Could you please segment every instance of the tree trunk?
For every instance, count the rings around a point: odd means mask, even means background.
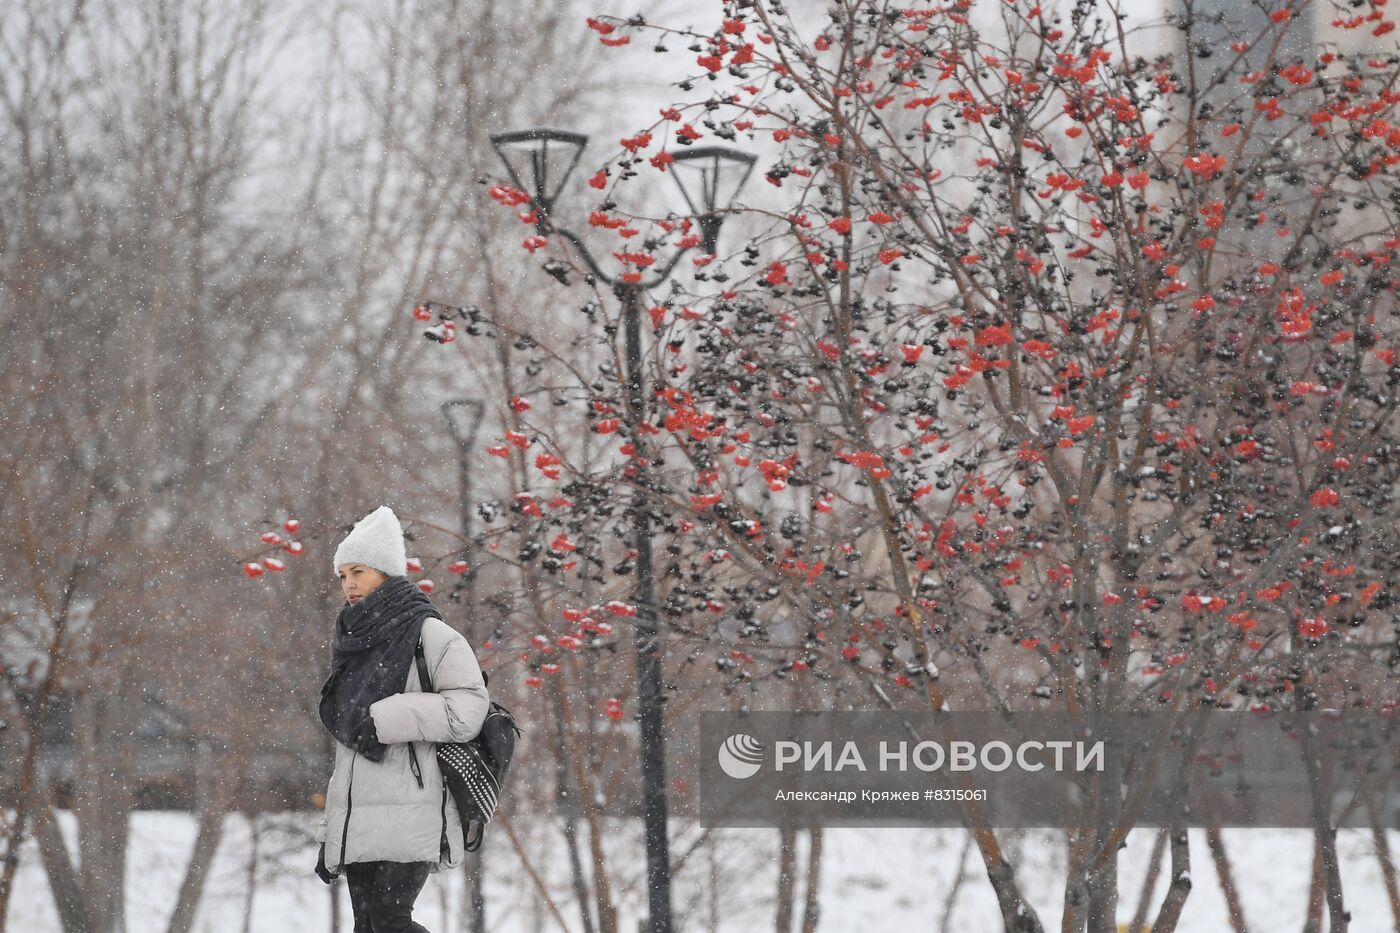
[[[1322,859],[1319,840],[1315,836],[1314,840],[1312,869],[1308,896],[1306,918],[1302,933],[1321,933],[1325,883],[1323,876]]]
[[[979,847],[986,866],[988,879],[997,897],[1002,917],[1008,933],[1042,933],[1042,927],[1036,914],[1024,901],[1011,864],[1004,859],[993,860],[988,857],[989,847],[979,838]],[[994,836],[993,831],[989,828],[973,832],[975,837]]]
[[[1329,933],[1347,933],[1350,917],[1344,906],[1342,890],[1336,846],[1336,830],[1329,825],[1316,829],[1319,840],[1319,852],[1324,885],[1324,898],[1329,920],[1328,929]]]
[[[1088,921],[1087,928],[1090,933],[1116,933],[1117,929],[1116,917],[1118,901],[1117,893],[1118,873],[1118,862],[1116,853],[1108,856],[1106,860],[1096,868],[1091,868],[1086,879],[1086,888],[1088,895]]]
[[[719,898],[719,884],[720,874],[718,862],[715,855],[715,847],[712,843],[706,847],[707,856],[708,894],[707,902],[708,912],[708,925],[709,933],[718,933],[720,921]]]
[[[207,874],[222,837],[224,812],[221,807],[217,812],[206,808],[200,813],[196,838],[179,892],[176,904],[167,926],[167,933],[189,933],[199,904]]]
[[[1087,857],[1088,841],[1086,837],[1089,832],[1088,827],[1072,827],[1065,832],[1067,871],[1061,918],[1061,933],[1078,933],[1086,927],[1087,893],[1084,884],[1085,864]]]
[[[572,786],[569,780],[566,748],[569,744],[565,731],[568,725],[561,697],[562,688],[551,691],[556,723],[560,730],[558,740],[552,743],[556,760],[555,775],[558,806],[563,812],[562,828],[569,860],[572,884],[580,915],[583,933],[593,933],[594,927],[590,906],[589,886],[584,873],[578,838],[577,810],[580,791]]]
[[[959,855],[957,872],[945,896],[938,928],[942,930],[954,929],[951,923],[958,894],[967,877],[966,860],[972,844],[970,835],[965,840]]]
[[[1162,906],[1156,921],[1151,928],[1153,933],[1174,933],[1188,895],[1192,887],[1190,871],[1189,835],[1185,827],[1177,826],[1172,829],[1170,835],[1170,845],[1172,869],[1172,879]]]
[[[1379,814],[1376,801],[1376,792],[1367,795],[1366,804],[1368,818],[1388,897],[1395,929],[1400,931],[1400,886],[1397,885],[1396,872],[1388,840],[1388,836]],[[1389,786],[1384,786],[1379,793],[1386,793]]]
[[[252,933],[252,918],[254,901],[257,884],[260,837],[258,814],[255,809],[249,814],[250,832],[250,851],[245,882],[243,921],[242,933]],[[195,912],[191,910],[191,917]]]
[[[79,849],[82,854],[80,882],[93,924],[94,933],[121,933],[124,929],[125,859],[129,825],[129,810],[120,793],[112,793],[113,805],[105,810],[99,796],[102,788],[110,788],[118,782],[113,777],[98,777],[91,792],[79,794],[73,810],[78,817]]]
[[[573,768],[578,797],[589,832],[589,842],[594,880],[593,890],[600,933],[618,933],[616,910],[612,897],[611,887],[602,840],[602,829],[599,823],[598,809],[592,798],[592,790],[583,758],[583,752],[576,743],[565,742]],[[573,722],[571,707],[566,690],[561,687],[554,691],[562,708],[561,723]]]
[[[575,897],[578,904],[583,933],[593,933],[594,925],[590,908],[591,900],[587,878],[584,873],[578,838],[578,820],[572,812],[565,816],[563,827]]]
[[[1161,828],[1155,838],[1147,872],[1140,894],[1138,906],[1128,929],[1128,933],[1148,933],[1146,925],[1152,899],[1158,879],[1169,834],[1169,829]]]
[[[802,933],[815,933],[819,922],[820,912],[821,866],[823,843],[823,830],[819,825],[809,828],[809,847],[802,920]]]
[[[560,928],[567,930],[568,925],[552,896],[544,880],[540,875],[521,840],[516,832],[510,819],[498,813],[495,819],[508,838],[537,896],[532,899],[536,912],[542,907],[546,907]],[[542,921],[538,921],[536,925],[542,929]]]
[[[81,859],[80,882],[94,933],[122,933],[125,926],[125,867],[132,794],[127,775],[132,753],[111,738],[130,735],[135,729],[125,712],[136,707],[138,699],[119,689],[115,698],[99,687],[79,691],[74,697],[75,732],[74,737],[74,813],[77,818]]]
[[[1230,862],[1224,846],[1219,827],[1211,826],[1206,829],[1208,844],[1226,902],[1232,929],[1237,933],[1247,933],[1247,928],[1237,888],[1234,882]]]
[[[791,933],[795,893],[794,879],[796,858],[795,854],[796,830],[791,826],[784,826],[780,828],[779,845],[779,870],[777,882],[775,928],[778,933]]]
[[[469,928],[472,933],[486,933],[486,914],[484,894],[484,860],[481,855],[487,842],[483,839],[481,848],[469,853],[464,861],[464,881],[469,913]]]
[[[1329,933],[1347,933],[1350,917],[1345,909],[1336,846],[1336,832],[1331,815],[1331,799],[1330,762],[1323,759],[1313,728],[1310,724],[1299,731],[1310,791],[1314,830],[1318,842],[1317,857],[1320,864],[1329,922]]]
[[[34,809],[33,831],[36,838],[64,933],[91,933],[95,928],[91,922],[80,879],[64,842],[53,810],[47,803]]]
[[[35,719],[27,724],[26,745],[20,772],[18,791],[13,820],[6,817],[5,853],[0,865],[0,930],[5,930],[14,877],[17,871],[20,850],[25,837],[25,826],[30,820],[30,810],[36,795],[34,789],[36,763],[39,741],[36,723],[43,718],[41,711]],[[41,693],[40,706],[45,702]],[[0,813],[7,809],[0,806]]]
[[[46,819],[50,818],[47,787],[38,789],[38,758],[48,722],[49,703],[57,686],[56,673],[66,661],[62,649],[69,611],[84,564],[78,560],[70,568],[47,651],[47,668],[35,696],[32,715],[26,716],[24,753],[19,775],[18,796],[13,822],[7,824],[6,849],[0,873],[0,931],[5,929],[13,883],[26,824],[31,821],[31,814],[38,813]],[[90,508],[86,513],[80,542],[85,545],[89,537]],[[37,825],[38,817],[32,820]]]
[[[222,838],[224,818],[229,811],[230,789],[218,772],[222,769],[208,767],[211,763],[201,749],[201,753],[197,755],[198,785],[202,789],[196,837],[173,912],[168,922],[167,933],[189,933],[199,905],[207,875]]]
[[[1118,868],[1121,837],[1116,831],[1124,817],[1121,791],[1123,770],[1120,758],[1110,754],[1105,769],[1098,777],[1095,792],[1091,798],[1093,804],[1094,832],[1090,849],[1091,856],[1086,865],[1085,887],[1088,897],[1088,933],[1117,933]]]

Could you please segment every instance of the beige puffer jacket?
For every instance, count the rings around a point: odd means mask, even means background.
[[[436,759],[434,742],[465,742],[477,736],[488,711],[489,696],[476,658],[465,637],[437,618],[428,618],[421,626],[424,655],[435,694],[421,691],[416,663],[411,665],[404,692],[381,699],[369,708],[380,741],[389,747],[384,760],[375,763],[336,740],[335,762],[326,797],[325,815],[318,828],[317,840],[326,843],[325,864],[334,872],[340,864],[369,861],[433,861],[435,872],[461,865],[464,853],[463,831],[454,801],[444,785]]]

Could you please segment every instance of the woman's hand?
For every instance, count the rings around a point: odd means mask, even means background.
[[[325,862],[325,844],[321,843],[319,850],[315,872],[320,879],[329,886],[337,875],[329,871]]]

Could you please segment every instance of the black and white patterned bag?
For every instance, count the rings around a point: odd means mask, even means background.
[[[522,732],[511,713],[492,700],[478,736],[465,743],[436,743],[436,755],[447,790],[452,794],[462,821],[466,850],[475,851],[480,845],[485,826],[492,818],[499,802],[503,783],[514,752],[515,740]],[[415,650],[421,689],[434,693],[420,640]],[[472,827],[477,831],[474,838],[469,834]]]

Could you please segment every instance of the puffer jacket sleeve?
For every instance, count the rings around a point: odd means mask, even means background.
[[[420,741],[443,742],[467,742],[478,734],[489,708],[489,695],[476,657],[465,637],[437,619],[425,620],[423,641],[427,665],[435,692],[398,693],[384,698],[369,706],[379,741],[386,744]],[[429,637],[428,626],[441,627]],[[440,644],[440,652],[432,649]]]

